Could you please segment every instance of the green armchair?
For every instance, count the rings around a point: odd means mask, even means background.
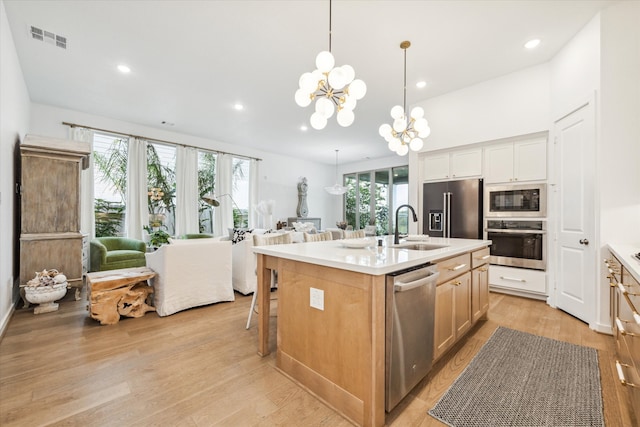
[[[147,266],[145,257],[146,249],[146,245],[143,241],[121,237],[99,237],[90,241],[90,272]]]
[[[179,239],[192,239],[209,238],[213,238],[214,236],[215,235],[204,233],[192,233],[190,234],[184,234],[180,236],[179,235]]]

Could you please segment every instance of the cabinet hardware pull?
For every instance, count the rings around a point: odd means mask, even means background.
[[[454,267],[450,268],[449,267],[449,271],[456,271],[461,269],[465,267],[468,264],[460,264]]]
[[[623,386],[639,387],[638,386],[638,385],[631,383],[627,382],[625,378],[623,370],[622,371],[622,366],[629,367],[630,367],[630,365],[622,363],[616,360],[616,369],[618,374],[619,380]]]
[[[477,269],[481,272],[486,272],[487,270],[487,268],[481,267],[483,268],[479,268]]]
[[[524,279],[516,278],[512,278],[504,276],[500,276],[500,277],[502,280],[515,281],[524,283],[527,281]]]
[[[629,321],[621,320],[620,318],[616,317],[615,323],[621,335],[624,335],[632,337],[638,337],[639,335],[637,334],[626,331],[626,330],[623,323],[630,323]]]
[[[640,326],[640,315],[632,302],[629,297],[627,293],[623,294],[623,295],[633,314],[634,321]]]
[[[623,295],[627,295],[636,296],[640,295],[640,294],[631,292],[629,292],[623,283],[619,282],[618,281],[617,285],[619,289],[623,294]]]
[[[474,259],[481,260],[485,260],[489,258],[490,258],[490,256],[492,255],[488,254],[486,255],[485,255],[481,257],[477,257]]]
[[[454,281],[452,284],[456,286],[460,286],[462,283],[459,281]]]

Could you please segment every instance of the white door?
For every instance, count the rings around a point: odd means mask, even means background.
[[[557,163],[557,178],[558,239],[555,253],[558,255],[556,281],[556,303],[557,307],[588,323],[595,321],[596,252],[595,231],[594,187],[595,160],[595,131],[593,117],[593,105],[589,103],[555,123],[555,147]]]

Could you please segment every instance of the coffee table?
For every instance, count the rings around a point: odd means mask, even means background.
[[[133,317],[143,317],[147,311],[156,311],[152,305],[151,296],[154,292],[153,287],[147,283],[148,279],[155,277],[156,273],[147,267],[138,267],[89,273],[87,275],[87,298],[89,302],[88,308],[91,318],[99,321],[103,325],[111,325],[119,322],[120,316]]]

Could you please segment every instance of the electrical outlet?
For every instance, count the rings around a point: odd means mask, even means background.
[[[324,291],[319,289],[314,288],[310,288],[310,306],[319,310],[323,311],[324,309]]]

